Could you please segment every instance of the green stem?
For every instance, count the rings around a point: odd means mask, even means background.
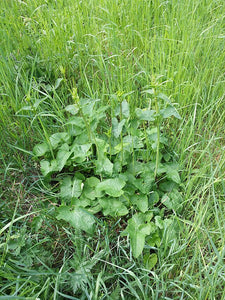
[[[156,107],[157,121],[157,144],[156,159],[156,163],[154,176],[156,179],[158,169],[159,161],[159,157],[160,141],[160,128],[159,115],[158,117],[159,112],[159,108],[157,100],[157,98],[155,99],[156,103]]]
[[[120,136],[121,142],[121,146],[122,150],[121,154],[122,166],[123,164],[123,137],[122,130]],[[120,101],[120,123],[122,120],[122,104]]]

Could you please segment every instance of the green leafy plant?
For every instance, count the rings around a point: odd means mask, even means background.
[[[167,97],[163,94],[157,94],[153,89],[144,91],[151,96],[151,106],[155,109],[147,108],[138,108],[131,113],[129,104],[122,95],[115,95],[111,106],[102,106],[99,100],[85,99],[79,99],[76,90],[73,91],[74,104],[70,105],[65,108],[66,113],[70,115],[64,125],[64,131],[55,133],[44,142],[36,145],[33,150],[34,155],[40,160],[41,172],[49,184],[58,183],[54,185],[55,192],[58,193],[59,205],[57,209],[57,218],[69,222],[75,229],[86,231],[89,235],[94,233],[94,225],[97,219],[94,215],[114,218],[123,217],[127,226],[121,235],[129,237],[133,254],[136,259],[142,252],[144,248],[158,247],[166,223],[168,227],[168,216],[172,210],[178,214],[182,208],[182,196],[180,192],[181,181],[179,174],[179,167],[169,146],[168,139],[165,134],[163,125],[165,120],[172,116],[180,120],[180,115]],[[146,249],[144,259],[147,267],[152,268],[157,261],[157,256],[149,253]]]

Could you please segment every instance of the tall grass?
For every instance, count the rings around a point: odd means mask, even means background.
[[[104,0],[77,1],[67,0],[38,0],[24,1],[2,0],[0,16],[0,109],[0,135],[1,203],[1,228],[8,227],[0,234],[2,252],[0,299],[216,299],[225,299],[224,284],[225,275],[224,260],[225,227],[224,208],[225,184],[224,180],[225,168],[224,126],[225,122],[224,87],[225,53],[224,48],[225,27],[224,17],[225,5],[223,0],[158,1]],[[161,91],[168,95],[177,106],[183,121],[166,124],[174,149],[178,156],[183,170],[182,174],[185,187],[184,201],[185,208],[181,216],[177,216],[178,236],[168,245],[168,232],[164,237],[159,254],[159,261],[156,268],[150,272],[144,269],[141,259],[135,262],[129,253],[130,245],[115,234],[114,225],[102,223],[99,227],[99,235],[94,240],[82,237],[72,230],[61,226],[52,216],[51,196],[46,193],[39,184],[38,175],[29,153],[36,142],[42,137],[46,138],[61,127],[64,119],[63,107],[72,102],[71,90],[76,87],[80,96],[102,99],[102,103],[111,103],[114,94],[120,91],[127,93],[127,98],[133,110],[137,107],[145,106],[149,99],[142,91],[149,87],[153,79],[161,83]],[[74,272],[80,268],[81,275]],[[15,222],[21,216],[25,217]]]

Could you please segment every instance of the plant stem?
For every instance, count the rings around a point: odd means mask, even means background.
[[[159,162],[159,157],[160,141],[160,125],[159,114],[158,116],[159,112],[159,108],[157,100],[157,98],[155,98],[156,107],[157,121],[157,144],[156,159],[155,171],[154,176],[156,179]]]

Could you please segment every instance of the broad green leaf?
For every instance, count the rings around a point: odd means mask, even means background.
[[[97,177],[90,177],[86,179],[85,184],[86,184],[91,187],[94,187],[95,188],[100,181]]]
[[[142,91],[142,93],[146,93],[151,95],[155,95],[155,93],[154,89],[150,89]]]
[[[173,191],[167,194],[164,194],[164,195],[161,200],[162,203],[169,209],[176,211],[176,212],[180,212],[182,208],[182,203],[183,199],[180,193],[175,189]]]
[[[83,133],[85,127],[85,123],[83,119],[83,118],[76,116],[72,117],[71,117],[65,125],[68,125],[69,129],[71,135],[75,136],[79,135]]]
[[[111,176],[113,171],[113,163],[106,157],[102,157],[95,161],[96,170],[96,174],[100,174],[108,176]]]
[[[92,205],[90,207],[86,208],[87,211],[94,215],[95,214],[96,214],[102,210],[102,208],[98,202],[95,206],[92,202]]]
[[[35,156],[39,157],[44,155],[46,152],[50,151],[49,147],[47,143],[39,143],[41,144],[37,144],[33,149],[33,152]]]
[[[145,109],[136,108],[135,112],[138,119],[144,121],[154,121],[155,119],[155,110],[151,110]]]
[[[76,139],[71,148],[71,152],[73,153],[73,157],[72,155],[71,160],[73,160],[78,163],[80,163],[84,162],[91,153],[90,151],[89,151],[92,145],[91,143],[80,145],[76,143]]]
[[[115,179],[107,179],[101,182],[97,185],[96,190],[101,192],[102,191],[103,191],[107,194],[113,197],[118,197],[122,195],[123,194],[123,190],[122,190],[126,183],[123,179],[117,178],[113,178]]]
[[[164,117],[162,118],[168,118],[172,116],[174,116],[176,118],[181,119],[181,117],[174,106],[170,105],[168,106],[164,109],[160,110],[160,114]]]
[[[95,100],[91,99],[80,99],[80,103],[82,110],[83,114],[89,117],[91,117],[93,115],[94,111],[94,106],[96,102]]]
[[[52,148],[55,149],[57,148],[59,144],[64,143],[69,143],[70,137],[70,135],[66,132],[60,132],[56,133],[50,136],[50,138],[49,138]]]
[[[90,234],[92,234],[94,230],[94,225],[95,221],[94,216],[85,210],[81,208],[77,207],[71,210],[69,207],[65,206],[61,206],[58,208],[58,212],[57,219],[67,221],[72,226],[76,229],[81,230],[83,230]]]
[[[84,186],[82,196],[83,196],[89,199],[94,200],[96,198],[100,196],[98,192],[97,193],[95,188],[100,181],[98,178],[94,177],[90,177],[89,179],[88,177],[84,183]]]
[[[162,93],[160,93],[156,96],[159,98],[163,100],[169,104],[171,104],[171,102],[169,98],[164,94]]]
[[[106,154],[108,151],[109,145],[105,140],[98,138],[95,139],[97,151],[99,156],[103,156],[105,152]]]
[[[133,251],[133,256],[136,258],[141,254],[144,248],[145,240],[145,234],[138,231],[137,231],[135,222],[131,219],[132,220],[128,220],[128,226],[127,231],[129,234],[130,239],[131,243],[132,253]]]
[[[122,131],[124,125],[126,121],[124,119],[120,122],[118,122],[117,118],[113,118],[112,121],[112,132],[114,137],[118,138],[120,135]]]
[[[142,213],[138,213],[140,214],[134,214],[132,218],[128,220],[128,225],[124,232],[121,234],[124,235],[129,234],[133,256],[136,258],[141,254],[144,248],[145,241],[145,237],[155,230],[155,228],[154,224],[150,221],[153,215],[152,213],[148,213],[144,214]]]
[[[62,181],[60,188],[60,196],[63,198],[61,199],[70,200],[73,198],[77,198],[81,195],[83,187],[82,180],[79,179],[75,177],[74,176],[73,180],[71,176],[66,176]]]
[[[54,89],[56,90],[59,86],[60,84],[63,80],[63,78],[57,78],[55,84]]]
[[[169,167],[171,166],[167,166],[166,170],[166,174],[167,178],[173,181],[178,184],[182,183],[181,182],[180,177],[178,171],[174,168],[172,167],[174,166]]]
[[[159,187],[161,191],[166,192],[171,192],[175,187],[176,189],[177,185],[174,181],[169,180],[169,181],[167,180],[159,184]]]
[[[132,150],[135,149],[140,149],[144,147],[144,145],[141,138],[137,136],[128,135],[123,138],[123,145],[124,149],[125,149],[130,152],[134,151]]]
[[[91,205],[91,199],[87,198],[84,194],[83,192],[80,198],[73,198],[71,202],[72,205],[76,207],[82,207],[84,208]]]
[[[131,198],[131,200],[130,198],[132,204],[136,205],[141,212],[145,213],[148,209],[148,199],[146,195],[142,194],[134,194]]]
[[[67,162],[67,161],[71,155],[71,151],[70,153],[68,144],[63,144],[60,148],[58,152],[57,153],[56,159],[57,161],[58,167],[58,171],[61,171]]]
[[[58,171],[58,167],[57,160],[53,160],[50,162],[46,160],[42,160],[40,163],[40,168],[43,175],[43,176],[47,176],[49,174],[53,172]]]
[[[144,257],[144,261],[145,267],[149,270],[151,270],[156,264],[158,260],[157,255],[158,254],[153,253],[151,254],[145,254]]]
[[[99,203],[103,209],[103,213],[105,216],[109,215],[113,217],[122,216],[123,216],[129,213],[126,207],[121,201],[114,198],[108,197],[110,198],[101,198],[99,199]]]
[[[75,143],[81,145],[90,143],[90,139],[86,131],[84,130],[83,129],[82,133],[77,136],[75,140]]]
[[[69,105],[65,107],[65,110],[73,115],[76,115],[79,111],[79,106],[76,104],[71,104],[73,105]]]
[[[128,169],[129,173],[130,173],[136,176],[146,171],[150,170],[154,172],[155,167],[155,163],[154,162],[152,166],[151,167],[150,163],[146,163],[135,160],[133,162],[132,159],[128,165]]]
[[[124,117],[129,118],[130,114],[129,105],[127,101],[125,100],[123,100],[122,105],[122,113]]]
[[[151,247],[156,247],[154,246],[160,247],[161,241],[160,237],[159,236],[158,229],[157,231],[151,234],[150,236],[146,237],[146,244],[150,246]],[[155,230],[157,229],[156,227]]]
[[[151,192],[149,196],[149,201],[148,199],[149,203],[150,208],[151,207],[155,206],[153,205],[156,204],[159,200],[159,195],[156,191],[152,191],[154,192]]]
[[[160,228],[161,229],[165,228],[164,227],[164,223],[161,217],[160,216],[156,216],[155,218],[155,222],[156,226]]]

